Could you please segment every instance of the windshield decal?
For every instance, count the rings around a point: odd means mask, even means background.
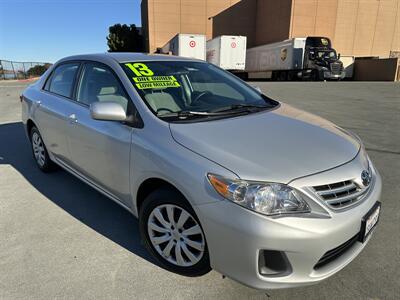
[[[321,41],[322,45],[327,46],[329,43],[329,41],[325,38],[321,38]]]
[[[144,63],[126,63],[125,65],[137,76],[131,78],[135,81],[135,86],[139,89],[152,89],[169,88],[174,87],[172,88],[180,87],[180,85],[175,77],[171,75],[159,76],[153,76],[154,72]]]
[[[173,88],[180,87],[180,84],[176,81],[158,81],[160,82],[155,82],[137,83],[135,84],[138,89],[152,89],[169,88]]]
[[[177,81],[175,77],[171,75],[172,76],[160,76],[142,77],[133,77],[133,80],[137,83],[158,82],[168,81],[167,82],[173,81]]]
[[[143,63],[126,63],[125,65],[137,76],[153,76],[154,74],[152,70],[148,68],[149,67],[145,64]]]

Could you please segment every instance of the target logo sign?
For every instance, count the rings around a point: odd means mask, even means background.
[[[189,45],[192,49],[193,48],[196,46],[196,42],[193,40],[192,39],[189,43]]]
[[[236,48],[237,45],[236,42],[232,42],[231,45],[232,48]]]

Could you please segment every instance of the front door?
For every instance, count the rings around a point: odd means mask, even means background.
[[[126,111],[129,105],[131,105],[125,92],[115,74],[105,65],[94,63],[85,63],[77,87],[76,100],[74,112],[74,119],[69,128],[68,139],[71,160],[71,167],[83,175],[98,186],[122,201],[125,205],[130,206],[130,188],[129,165],[131,142],[131,137],[133,128],[126,125],[121,122],[95,120],[91,118],[89,107],[91,103],[99,101],[111,101],[119,103]]]

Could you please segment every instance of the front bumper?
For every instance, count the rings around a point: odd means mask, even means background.
[[[333,80],[344,79],[346,75],[346,73],[344,71],[339,74],[333,74],[329,71],[324,71],[324,79],[335,79]]]
[[[339,212],[330,212],[328,218],[309,218],[298,216],[275,218],[270,218],[243,208],[227,200],[196,206],[196,209],[206,235],[210,255],[211,265],[215,270],[227,276],[251,287],[261,289],[286,288],[314,284],[329,277],[343,268],[358,255],[368,242],[372,235],[364,243],[356,242],[344,253],[319,269],[314,268],[323,255],[328,251],[338,247],[356,235],[360,231],[361,220],[379,199],[381,192],[381,180],[379,174],[375,172],[375,182],[368,195],[360,204],[345,211]],[[290,266],[290,271],[279,275],[261,275],[259,268],[259,254],[265,250],[274,250],[284,254]]]

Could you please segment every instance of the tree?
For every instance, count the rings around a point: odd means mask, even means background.
[[[35,76],[40,76],[52,65],[47,63],[43,65],[35,65],[35,66],[28,69],[27,73],[28,77]]]
[[[107,43],[109,48],[108,52],[143,52],[144,49],[143,44],[143,38],[136,26],[136,25],[132,24],[128,26],[127,24],[115,24],[109,27],[109,34],[107,37]]]

